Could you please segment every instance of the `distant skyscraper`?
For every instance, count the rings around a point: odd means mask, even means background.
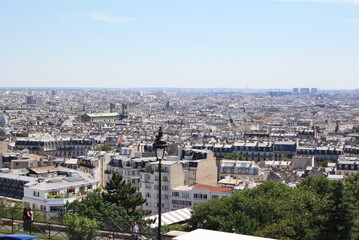
[[[127,117],[128,115],[127,104],[122,104],[122,113],[123,117]]]
[[[309,88],[300,88],[300,94],[307,95],[305,94],[309,94],[310,90]]]
[[[43,104],[43,100],[42,97],[36,97],[35,102],[36,105],[38,106]]]
[[[317,88],[312,88],[311,90],[311,94],[317,94]]]
[[[110,113],[114,113],[116,110],[116,108],[115,103],[110,103]]]
[[[299,91],[298,88],[293,88],[293,94],[296,95],[300,92]]]
[[[32,105],[36,104],[35,100],[33,96],[27,96],[26,99],[26,104],[28,105]]]

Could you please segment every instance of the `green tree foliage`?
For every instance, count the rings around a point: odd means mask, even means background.
[[[100,193],[95,192],[93,193],[89,193],[86,198],[85,198],[80,201],[74,201],[70,203],[66,203],[65,208],[67,214],[73,214],[80,215],[92,218],[96,217],[97,218],[113,218],[130,219],[123,207],[114,205],[112,203],[108,202],[102,197]]]
[[[170,225],[166,225],[162,226],[161,231],[161,232],[165,234],[166,233],[170,231],[187,231],[187,229],[186,225],[178,224],[174,224]]]
[[[112,147],[106,144],[101,144],[103,145],[98,146],[92,150],[96,151],[111,151],[112,149]]]
[[[86,240],[95,240],[98,234],[98,232],[97,228],[100,224],[96,220],[92,220],[88,218],[81,216],[66,214],[68,215],[65,215],[64,221],[67,226],[66,230],[67,236],[69,240],[77,240],[81,239]]]
[[[80,201],[74,201],[65,205],[65,213],[70,214],[76,214],[92,218],[97,217],[95,218],[119,219],[128,222],[135,220],[139,220],[150,212],[138,209],[146,200],[140,195],[142,194],[136,192],[136,188],[124,180],[122,176],[117,173],[114,173],[104,189],[104,191],[94,191],[93,193],[89,193],[86,198],[85,198]]]
[[[226,154],[224,158],[226,159],[235,160],[244,160],[244,157],[241,155],[235,152],[231,152],[231,153]]]
[[[260,230],[255,232],[254,235],[262,237],[267,237],[275,239],[288,240],[293,239],[295,236],[295,231],[293,227],[289,221],[287,220],[281,220],[277,223],[272,224],[266,226]]]
[[[139,207],[146,202],[146,198],[145,200],[140,193],[138,193],[135,187],[125,181],[122,176],[117,173],[113,173],[111,179],[106,183],[105,190],[102,194],[102,198],[107,202],[114,206],[121,207],[127,212],[127,214],[136,218],[139,218],[150,213],[148,211],[144,211],[138,210],[138,206]]]
[[[191,229],[200,228],[254,235],[278,239],[289,240],[333,239],[358,239],[358,217],[359,187],[358,183],[359,173],[356,176],[350,177],[344,182],[340,181],[330,181],[325,178],[314,179],[309,178],[304,181],[296,188],[292,188],[280,183],[267,181],[253,189],[236,192],[233,196],[216,200],[212,200],[195,206],[192,216],[187,226]]]
[[[132,185],[127,183],[119,174],[115,173],[109,181],[103,191],[97,190],[92,193],[89,193],[86,198],[85,198],[80,201],[74,201],[65,205],[65,217],[75,215],[90,219],[99,222],[101,229],[106,229],[112,231],[130,232],[132,221],[141,221],[143,216],[148,215],[149,211],[140,210],[138,207],[146,201],[136,190]],[[70,218],[71,221],[83,221],[83,219],[74,219]]]

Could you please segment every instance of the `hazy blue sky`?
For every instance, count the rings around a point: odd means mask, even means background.
[[[114,87],[118,88],[143,87],[182,87],[275,88],[309,87],[350,89],[359,88],[359,0],[167,0],[16,0],[0,0],[0,87]]]

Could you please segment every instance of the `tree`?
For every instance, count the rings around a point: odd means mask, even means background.
[[[127,214],[124,208],[120,206],[116,206],[108,202],[102,197],[100,193],[96,192],[88,194],[86,198],[85,198],[80,201],[74,201],[70,203],[66,203],[65,208],[65,213],[70,214],[74,214],[84,216],[91,218],[116,218],[125,219],[129,220],[130,218]]]
[[[294,229],[290,222],[287,220],[281,220],[277,223],[272,224],[266,226],[260,230],[255,232],[254,233],[255,236],[263,237],[267,237],[275,239],[285,240],[289,240],[294,239],[294,238],[296,234]]]
[[[81,201],[76,201],[66,204],[65,207],[66,211],[70,213],[80,214],[86,216],[106,217],[138,220],[144,216],[149,214],[149,211],[139,210],[139,207],[147,201],[143,198],[141,194],[137,192],[135,187],[125,181],[122,176],[117,173],[113,173],[111,179],[107,181],[103,191],[97,191],[88,194],[86,198]]]
[[[359,174],[352,177],[348,177],[346,181],[330,181],[325,178],[314,179],[309,177],[295,188],[289,187],[283,184],[270,181],[265,182],[253,189],[249,189],[237,192],[232,196],[199,204],[194,207],[192,216],[188,223],[188,228],[193,229],[200,228],[260,236],[279,239],[291,239],[295,240],[308,239],[326,240],[327,239],[358,239],[359,227],[359,180]]]
[[[121,206],[126,211],[128,215],[135,217],[141,217],[150,213],[147,211],[138,210],[136,209],[146,202],[146,199],[143,198],[141,194],[137,192],[136,188],[129,183],[124,180],[122,176],[117,173],[113,173],[111,179],[106,183],[105,190],[102,194],[103,199],[107,202],[117,207]]]
[[[106,144],[101,144],[103,145],[98,146],[92,150],[96,151],[111,151],[112,149],[112,147]]]
[[[97,228],[100,224],[96,220],[92,220],[86,217],[74,215],[67,214],[64,218],[64,221],[67,226],[66,231],[69,240],[76,240],[80,239],[87,240],[95,240],[97,236],[98,232]]]
[[[233,152],[226,154],[224,158],[226,159],[235,160],[244,160],[244,157],[236,152]]]

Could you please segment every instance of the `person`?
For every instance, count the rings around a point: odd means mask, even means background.
[[[32,222],[34,219],[34,215],[32,210],[29,206],[28,211],[29,215],[31,219]]]
[[[112,240],[112,235],[111,234],[107,236],[107,240]]]
[[[24,227],[24,231],[29,231],[30,233],[31,227],[31,223],[33,219],[33,212],[32,214],[31,208],[27,207],[25,207],[23,213],[23,218],[24,222],[23,227]]]
[[[137,222],[133,222],[132,231],[131,240],[139,240],[139,225],[138,227]]]

